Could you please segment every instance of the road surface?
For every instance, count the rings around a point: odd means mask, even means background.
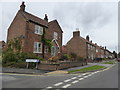
[[[81,74],[76,74],[72,75],[74,74],[62,75],[34,75],[18,74],[1,74],[2,78],[3,88],[48,88],[46,89],[55,88],[118,88],[118,69],[119,69],[118,66],[118,64],[117,64],[112,67],[107,69],[96,72],[92,72]]]

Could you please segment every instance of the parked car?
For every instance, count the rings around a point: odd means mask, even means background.
[[[120,62],[120,58],[115,59],[119,62]]]

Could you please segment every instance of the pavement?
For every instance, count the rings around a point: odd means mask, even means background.
[[[43,70],[31,69],[18,68],[14,68],[2,67],[2,72],[5,73],[12,73],[25,74],[42,74],[47,73],[52,71]]]
[[[2,67],[2,73],[18,73],[18,74],[39,74],[39,75],[43,75],[46,74],[46,75],[49,75],[49,74],[52,75],[52,74],[68,74],[68,71],[72,70],[81,69],[86,67],[94,66],[94,65],[101,65],[101,66],[109,67],[109,66],[112,66],[110,64],[101,64],[102,62],[99,62],[99,63],[88,63],[87,65],[84,66],[74,67],[73,68],[64,69],[65,70],[47,71],[47,70],[37,70],[37,69],[24,69],[22,68],[21,70],[20,68],[7,68],[7,67]],[[104,62],[104,61],[103,61]]]

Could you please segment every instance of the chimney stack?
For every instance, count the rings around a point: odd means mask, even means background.
[[[86,40],[90,41],[89,40],[89,35],[87,35],[86,38]]]
[[[80,37],[80,31],[74,31],[73,33],[73,37]]]
[[[46,13],[45,16],[44,20],[48,22],[48,17]]]
[[[24,3],[26,2],[22,2],[22,5],[20,7],[20,11],[25,11],[25,4]]]

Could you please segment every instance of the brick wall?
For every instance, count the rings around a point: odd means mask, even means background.
[[[84,62],[62,62],[64,63],[54,64],[40,64],[38,65],[38,69],[43,70],[58,70],[63,69],[70,68],[78,66],[86,65],[88,63]]]

